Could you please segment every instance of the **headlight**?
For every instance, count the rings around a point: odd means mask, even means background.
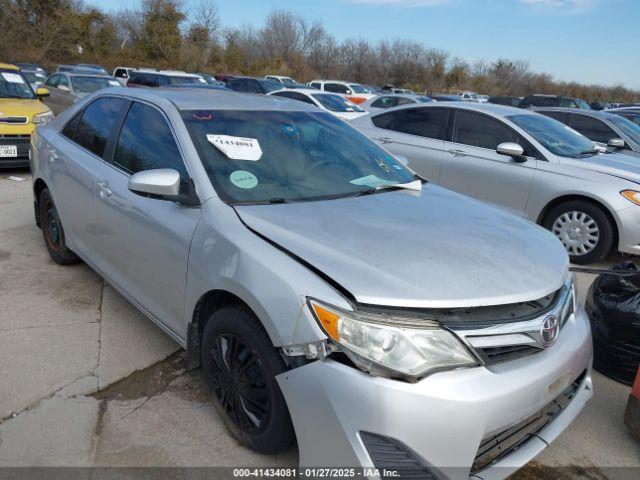
[[[626,198],[628,200],[637,205],[640,205],[640,192],[632,190],[625,190],[620,192],[622,196]]]
[[[434,321],[344,310],[310,299],[309,305],[316,319],[327,334],[358,367],[373,374],[391,376],[421,377],[436,370],[448,369],[476,365],[477,361],[456,337],[448,331],[443,329]]]
[[[37,125],[42,125],[47,123],[53,119],[54,117],[53,113],[51,111],[47,111],[42,113],[36,114],[33,117],[33,123]]]

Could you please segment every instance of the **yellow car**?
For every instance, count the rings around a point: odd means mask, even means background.
[[[46,88],[40,87],[34,92],[20,71],[18,67],[8,64],[0,63],[0,168],[29,166],[29,148],[31,136],[37,125],[46,123],[53,118],[53,112],[39,99],[50,94]]]

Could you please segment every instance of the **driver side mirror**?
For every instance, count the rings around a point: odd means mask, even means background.
[[[49,90],[47,88],[43,87],[37,87],[36,92],[35,92],[37,97],[41,98],[48,97],[50,94]]]
[[[512,157],[515,160],[520,162],[525,161],[524,154],[524,150],[522,146],[517,143],[511,142],[505,142],[497,145],[496,151],[498,154]]]
[[[624,140],[620,138],[613,138],[608,141],[607,146],[613,149],[622,149],[626,147],[626,144]]]

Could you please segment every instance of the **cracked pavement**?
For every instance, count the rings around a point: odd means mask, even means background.
[[[278,456],[262,456],[241,447],[228,433],[210,402],[199,371],[184,371],[183,354],[175,343],[84,264],[64,267],[55,265],[49,258],[39,230],[34,223],[30,177],[27,171],[0,172],[0,372],[0,466],[125,466],[129,467],[238,466],[292,466],[297,464],[297,452],[293,450]],[[560,478],[549,467],[577,466],[591,478],[627,478],[622,470],[615,470],[621,475],[601,472],[600,467],[640,466],[640,445],[634,442],[624,429],[622,418],[629,391],[627,387],[594,373],[595,396],[572,426],[528,467],[515,476],[520,479]],[[593,276],[581,275],[578,280],[579,291],[583,297]],[[5,179],[10,175],[24,177],[26,182],[16,182]]]

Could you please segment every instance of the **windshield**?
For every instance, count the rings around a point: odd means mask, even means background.
[[[283,89],[282,84],[279,83],[274,81],[268,80],[259,80],[259,82],[262,87],[265,91],[267,93],[269,92]]]
[[[121,86],[121,84],[116,80],[105,77],[93,77],[71,76],[71,80],[74,91],[81,93],[91,93],[103,88],[107,88],[115,86]]]
[[[43,74],[34,72],[22,72],[24,77],[29,83],[36,84],[45,83],[43,82],[47,79],[46,78]]]
[[[367,93],[367,90],[365,88],[358,84],[349,84],[350,88],[356,93],[362,94]]]
[[[287,84],[296,84],[297,82],[293,79],[289,77],[282,77],[281,79],[282,83]]]
[[[345,122],[328,113],[318,112],[209,110],[205,111],[184,110],[182,115],[210,180],[222,198],[231,203],[278,203],[288,201],[305,201],[350,196],[379,186],[411,182],[415,177],[392,156]]]
[[[579,158],[589,155],[595,155],[595,144],[581,134],[562,123],[546,116],[537,114],[528,115],[513,115],[505,117],[517,125],[533,137],[548,150],[552,153],[559,156],[574,158]]]
[[[364,110],[355,104],[338,95],[328,94],[311,94],[312,97],[328,110],[335,112],[364,112]]]
[[[617,115],[608,115],[608,119],[625,134],[631,138],[637,144],[635,145],[640,145],[640,125],[639,125],[628,119]]]
[[[36,99],[36,97],[33,91],[20,72],[16,70],[0,69],[0,98]]]

